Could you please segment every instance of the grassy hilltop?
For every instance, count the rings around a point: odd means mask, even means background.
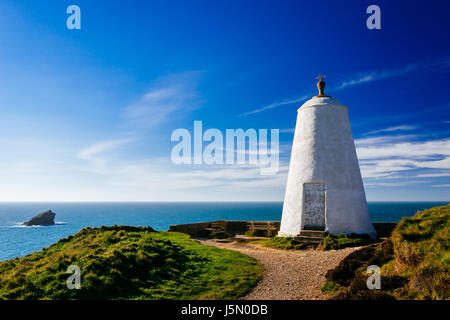
[[[0,299],[235,299],[248,293],[262,277],[263,269],[255,259],[234,251],[201,245],[190,239],[188,235],[172,232],[156,232],[152,228],[119,226],[114,227],[86,228],[74,235],[63,239],[49,247],[21,258],[0,262]],[[69,276],[66,272],[69,265],[78,265],[81,270],[81,289],[68,290],[66,283]]]
[[[414,217],[402,219],[393,232],[391,237],[384,242],[368,246],[349,255],[338,266],[327,273],[327,281],[321,291],[332,293],[334,299],[450,299],[450,204],[418,212]],[[366,270],[369,265],[378,265],[381,269],[381,290],[368,290],[366,283],[368,276]]]

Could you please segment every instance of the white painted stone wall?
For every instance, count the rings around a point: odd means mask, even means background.
[[[337,100],[330,97],[314,97],[299,107],[292,151],[279,236],[295,236],[303,229],[304,221],[303,212],[304,214],[303,183],[322,182],[326,184],[326,197],[325,202],[326,208],[325,223],[326,231],[334,234],[345,233],[368,233],[375,237],[376,233],[369,216],[365,193],[349,121],[347,107],[343,105]]]

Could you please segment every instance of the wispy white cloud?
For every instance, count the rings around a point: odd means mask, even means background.
[[[416,175],[416,177],[421,178],[433,178],[450,177],[450,172],[444,172],[446,171],[438,173],[434,173],[420,174]]]
[[[132,142],[136,140],[135,138],[125,138],[123,139],[118,139],[102,141],[95,143],[79,152],[78,157],[83,160],[98,162],[103,161],[103,158],[100,157],[99,154],[119,147],[125,144]]]
[[[360,73],[353,76],[348,79],[343,81],[340,85],[329,90],[332,91],[339,91],[351,87],[378,80],[399,76],[413,71],[418,69],[418,65],[414,64],[411,64],[404,67],[397,69],[386,70],[378,72],[374,71],[364,73]]]
[[[272,150],[270,140],[267,146],[270,157],[274,156],[281,156],[280,165],[277,175],[261,175],[261,168],[267,167],[266,163],[237,165],[174,165],[170,158],[126,159],[120,156],[114,157],[112,151],[138,140],[143,130],[135,130],[132,138],[120,138],[97,142],[78,152],[78,158],[86,161],[80,169],[84,172],[95,175],[111,188],[115,190],[130,190],[127,199],[132,199],[139,196],[142,200],[142,194],[148,194],[147,200],[205,200],[204,193],[217,194],[217,199],[225,199],[229,197],[249,199],[259,199],[265,191],[268,199],[274,199],[281,196],[281,191],[284,187],[288,168],[287,159],[283,158],[279,153],[288,153],[291,145],[281,144],[278,150]],[[139,125],[139,128],[148,130],[176,116],[191,111],[200,106],[201,101],[196,89],[196,73],[167,77],[158,81],[152,88],[136,102],[126,108],[124,114],[128,123]],[[233,151],[236,155],[244,155],[248,157],[258,154],[256,150],[236,147]],[[257,149],[261,147],[261,142],[254,146]],[[222,147],[220,151],[227,151]]]
[[[365,143],[361,143],[359,139],[355,141],[359,158],[364,160],[371,159],[379,159],[391,157],[397,157],[405,159],[420,159],[425,162],[430,167],[432,167],[439,163],[443,165],[442,168],[447,168],[445,164],[449,159],[446,158],[450,156],[450,140],[449,138],[426,141],[421,141],[417,142],[413,141],[408,141],[398,142],[397,137],[392,137],[392,141],[389,141],[389,137],[382,137],[384,138],[382,142],[376,142],[378,139],[366,139]],[[443,160],[429,160],[437,156],[445,157]],[[369,143],[366,142],[372,140],[375,142]]]
[[[179,117],[198,108],[203,101],[199,97],[197,90],[198,80],[200,72],[192,71],[163,77],[157,80],[149,91],[132,104],[125,108],[125,116],[130,124],[134,125],[139,125],[145,129],[149,129],[165,121],[171,117],[175,116]]]
[[[132,138],[128,137],[121,137],[95,143],[81,150],[78,154],[78,158],[84,160],[89,161],[96,166],[96,170],[104,172],[106,168],[101,168],[107,160],[107,156],[103,153],[117,148],[123,145],[136,141],[145,130],[149,130],[175,116],[179,117],[199,107],[201,103],[197,89],[198,79],[201,73],[196,71],[191,71],[165,76],[156,80],[149,91],[144,94],[134,103],[124,108],[124,115],[128,124],[133,125]]]
[[[380,133],[385,133],[385,135],[373,137],[357,139],[355,141],[362,174],[365,179],[378,179],[377,185],[382,185],[388,183],[392,184],[397,182],[386,182],[386,179],[392,179],[417,178],[415,179],[446,177],[450,172],[450,138],[445,138],[430,140],[418,141],[416,135],[388,135],[394,131],[393,127],[377,130]],[[432,170],[432,172],[422,172],[425,170]]]
[[[423,61],[396,68],[388,69],[380,71],[373,71],[358,73],[350,77],[346,80],[336,87],[329,90],[331,91],[337,91],[345,89],[351,87],[374,81],[379,80],[396,77],[412,72],[426,69],[431,68],[439,67],[450,68],[450,57],[445,57],[447,58],[437,60],[432,62],[427,61]]]
[[[364,185],[369,186],[374,186],[393,187],[401,187],[410,185],[415,184],[417,184],[426,183],[430,181],[414,180],[404,180],[406,181],[392,182],[385,182],[367,183]]]
[[[278,174],[269,176],[261,175],[260,166],[247,164],[239,165],[216,165],[212,166],[174,165],[169,158],[152,158],[147,159],[123,161],[119,159],[105,163],[99,166],[83,167],[89,172],[101,175],[106,179],[108,186],[115,188],[122,188],[148,194],[147,200],[205,200],[205,192],[207,192],[209,201],[211,193],[219,194],[219,198],[225,199],[230,196],[235,197],[246,195],[246,200],[254,198],[258,199],[258,192],[267,192],[272,194],[268,199],[274,199],[273,194],[280,193],[286,183],[288,164],[281,165]]]
[[[265,111],[282,106],[300,102],[304,101],[310,97],[309,93],[308,95],[304,95],[300,97],[291,99],[284,100],[276,102],[270,104],[251,111],[240,114],[239,117],[246,116],[253,114],[259,113]]]
[[[403,131],[408,131],[413,130],[417,128],[416,126],[408,125],[401,125],[399,126],[395,126],[381,129],[368,132],[367,134],[374,134],[386,132]]]
[[[410,141],[418,137],[419,136],[415,135],[409,134],[411,135],[383,135],[379,136],[371,137],[360,138],[355,140],[355,145],[360,148],[367,147],[369,147],[377,145],[390,145],[394,143],[401,142]]]
[[[330,88],[326,91],[332,92],[347,89],[359,85],[379,80],[400,76],[411,72],[438,67],[450,68],[450,56],[433,62],[425,61],[410,64],[400,67],[378,71],[360,72],[349,77],[338,85]],[[266,111],[282,106],[301,102],[312,97],[311,93],[301,96],[298,98],[289,99],[278,101],[245,113],[240,114],[239,116],[246,116]]]

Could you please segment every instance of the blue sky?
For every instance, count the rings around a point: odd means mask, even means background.
[[[450,51],[448,15],[450,4],[446,1],[401,1],[70,1],[17,1],[1,0],[0,8],[0,201],[221,201],[283,200],[297,108],[317,92],[314,78],[319,72],[327,74],[326,92],[347,105],[368,200],[450,200]],[[170,141],[171,132],[178,128],[193,129],[194,120],[202,120],[204,128],[280,129],[280,170],[276,176],[261,176],[259,168],[249,165],[176,165],[169,159],[174,143]],[[68,30],[66,7],[76,3],[81,9],[81,30]],[[366,8],[375,3],[381,8],[381,30],[368,30]]]

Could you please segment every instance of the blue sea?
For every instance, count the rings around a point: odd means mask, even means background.
[[[228,220],[281,220],[282,202],[233,202],[215,203],[209,202],[195,203],[191,202],[187,203],[49,203],[39,203],[0,203],[0,261],[26,255],[50,245],[62,238],[75,233],[87,226],[94,227],[105,225],[119,225],[150,226],[157,230],[167,230],[171,224],[178,224],[199,222],[223,219]],[[369,202],[369,210],[373,222],[397,222],[403,217],[412,216],[419,210],[447,204],[446,202]],[[20,223],[29,220],[33,215],[50,209],[56,213],[55,226],[23,227]]]

